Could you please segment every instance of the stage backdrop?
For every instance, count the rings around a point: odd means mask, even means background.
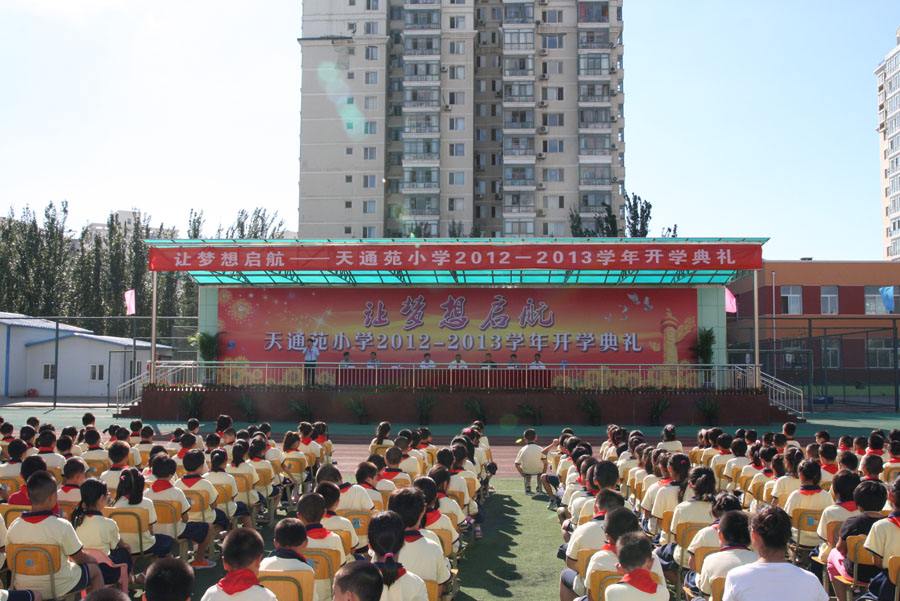
[[[547,288],[510,289],[496,288],[415,288],[393,289],[361,288],[220,288],[218,295],[219,330],[224,338],[223,360],[302,362],[304,343],[316,344],[321,349],[320,362],[339,361],[346,350],[354,362],[364,364],[373,350],[383,363],[398,362],[419,363],[427,351],[438,364],[448,363],[457,352],[471,365],[481,362],[489,352],[497,363],[506,363],[513,352],[521,363],[529,363],[538,351],[545,363],[659,364],[693,362],[689,349],[697,335],[697,290],[689,288]]]

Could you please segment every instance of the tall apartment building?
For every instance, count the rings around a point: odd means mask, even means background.
[[[326,238],[420,236],[564,236],[570,234],[570,211],[579,212],[587,223],[608,204],[620,214],[624,185],[622,0],[303,0],[299,237]]]
[[[878,106],[878,131],[880,139],[882,184],[883,194],[884,255],[886,259],[895,261],[900,260],[900,27],[895,35],[897,44],[876,69],[875,74],[877,82]]]

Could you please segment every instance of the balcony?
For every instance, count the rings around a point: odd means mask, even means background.
[[[525,15],[505,15],[503,19],[503,25],[512,24],[529,24],[534,25],[535,22],[535,18],[532,14],[531,16]]]
[[[503,129],[509,129],[532,130],[535,128],[535,122],[532,120],[525,121],[519,121],[503,122]]]
[[[578,50],[599,49],[606,49],[613,48],[614,44],[607,40],[579,40],[578,45]]]
[[[579,186],[608,186],[612,185],[612,176],[582,176],[579,180]]]
[[[419,6],[425,6],[431,8],[436,5],[440,5],[441,0],[404,0],[404,8],[415,8]]]
[[[604,213],[607,205],[603,204],[589,204],[583,203],[579,205],[579,213],[586,215],[595,215]]]
[[[504,77],[534,77],[534,68],[518,69],[506,69],[502,72]]]
[[[503,94],[503,103],[524,103],[533,104],[535,101],[535,97],[533,93],[531,94]]]
[[[535,46],[533,42],[529,43],[519,42],[504,43],[503,50],[505,53],[518,52],[522,52],[531,53],[535,51]]]
[[[403,78],[404,84],[426,84],[440,81],[440,73],[432,74],[408,74],[404,73]]]
[[[440,208],[437,206],[428,206],[424,207],[408,207],[404,208],[401,217],[413,217],[411,218],[429,216],[431,217],[440,215]]]
[[[609,103],[611,100],[611,96],[607,94],[579,94],[578,99],[578,103]]]
[[[536,181],[534,177],[529,178],[504,179],[503,182],[504,189],[523,188],[534,188],[536,185]]]
[[[417,153],[404,152],[402,161],[405,166],[438,166],[440,158],[440,153],[436,151],[434,152],[415,152]]]
[[[504,148],[503,151],[504,156],[535,156],[535,151],[534,147],[527,148],[515,147],[513,148]]]
[[[578,74],[577,74],[579,78],[594,77],[610,77],[614,70],[609,68],[584,68],[578,70]]]
[[[596,122],[579,122],[579,130],[598,131],[611,131],[612,127],[612,121],[598,121]]]
[[[440,22],[426,21],[421,21],[417,22],[408,22],[404,23],[404,28],[403,32],[406,34],[418,31],[430,31],[439,30],[441,27]]]
[[[593,147],[580,147],[578,153],[580,157],[608,157],[612,155],[613,149],[611,148]]]
[[[413,48],[405,47],[403,52],[405,56],[440,56],[440,48]]]
[[[439,124],[418,124],[416,125],[408,125],[403,127],[403,134],[440,134],[440,128]]]
[[[440,106],[440,101],[436,99],[431,100],[403,100],[403,109],[406,110],[412,109],[413,110],[438,110]]]
[[[440,183],[437,181],[411,182],[403,181],[405,182],[400,182],[400,188],[403,193],[414,193],[424,191],[440,191]]]
[[[514,215],[529,214],[534,214],[536,211],[536,207],[534,203],[530,203],[528,204],[504,204],[502,208],[503,215],[510,214]]]

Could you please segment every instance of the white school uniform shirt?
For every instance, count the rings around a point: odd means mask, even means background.
[[[398,555],[398,561],[410,572],[425,580],[435,581],[440,584],[448,581],[451,577],[449,561],[444,555],[441,545],[426,537],[424,532],[420,531],[423,537],[413,542],[405,542]],[[434,534],[428,531],[429,535]]]
[[[399,578],[389,587],[383,587],[381,596],[379,601],[428,601],[427,589],[422,579],[410,571],[407,571],[404,575]]]
[[[680,502],[678,498],[680,491],[680,487],[674,483],[659,486],[655,495],[651,513],[652,516],[661,522],[666,511],[674,511]],[[669,542],[667,533],[661,533],[660,544],[666,544]],[[686,488],[684,498],[687,499],[692,497],[692,492]]]
[[[691,523],[710,524],[715,520],[711,512],[712,504],[706,501],[696,500],[690,501],[685,501],[677,505],[674,511],[671,526],[671,531],[675,532],[678,526],[683,523]],[[683,567],[687,567],[689,559],[687,553],[684,553],[684,559],[682,563],[682,550],[680,546],[676,545],[674,552],[674,557],[677,563]],[[674,536],[671,536],[668,542],[674,542]]]
[[[865,548],[881,557],[883,561],[882,567],[887,569],[888,563],[890,557],[900,555],[900,527],[887,519],[883,519],[876,522],[873,525],[864,543]]]
[[[109,491],[113,492],[117,490],[122,471],[128,468],[127,467],[114,468],[112,467],[108,470],[103,472],[98,478],[106,484]]]
[[[698,531],[694,536],[688,547],[688,552],[693,555],[696,555],[698,549],[705,547],[719,548],[721,545],[718,535],[718,521]]]
[[[672,453],[679,452],[683,452],[683,446],[680,440],[673,440],[671,441],[662,441],[657,444],[656,448],[661,449],[668,451]]]
[[[0,477],[7,478],[13,478],[21,476],[21,462],[7,462],[0,465]]]
[[[784,506],[784,510],[789,516],[793,516],[793,512],[798,509],[809,510],[818,510],[823,511],[833,503],[833,499],[830,492],[820,489],[812,494],[801,494],[806,491],[799,489],[789,495]],[[817,533],[809,532],[804,532],[800,533],[797,529],[792,528],[792,535],[796,541],[799,535],[799,544],[803,546],[813,547],[819,544],[820,540]]]
[[[451,533],[454,549],[458,549],[459,536],[456,532],[450,516],[442,513],[438,510],[440,517],[428,524],[427,518],[429,514],[426,514],[426,524],[425,529],[430,533],[435,533],[439,530],[449,531]],[[438,537],[438,541],[440,544],[440,540]]]
[[[606,589],[605,596],[606,601],[668,601],[669,595],[667,588],[664,584],[658,584],[655,593],[647,593],[639,590],[631,585],[623,583],[618,583],[610,586]]]
[[[589,492],[585,491],[585,494],[579,494],[576,498],[573,494],[573,498],[569,508],[571,519],[576,520],[584,513],[588,510],[593,516],[593,507],[595,503],[596,497]]]
[[[315,538],[309,537],[307,543],[307,549],[332,549],[338,551],[339,559],[339,565],[343,565],[346,560],[341,539],[337,534],[330,532],[323,538]],[[332,597],[332,579],[315,579],[314,596],[315,601],[330,601]]]
[[[58,490],[58,501],[70,503],[72,502],[77,503],[81,501],[80,487],[63,484]]]
[[[76,529],[76,533],[86,549],[90,549],[97,550],[108,556],[112,549],[118,546],[120,539],[119,530],[115,521],[100,515],[87,515],[84,520]]]
[[[770,563],[755,562],[732,569],[726,577],[723,601],[759,601],[765,599],[782,599],[787,593],[791,601],[828,601],[829,597],[816,576],[811,573],[788,562]]]
[[[599,550],[607,543],[607,538],[604,519],[591,519],[591,520],[577,527],[572,533],[566,548],[566,556],[571,560],[576,561],[581,550]],[[576,575],[573,589],[578,594],[582,594],[585,589],[585,584],[580,575]]]
[[[214,505],[218,499],[218,492],[213,484],[204,475],[198,479],[189,479],[187,483],[183,477],[173,484],[182,491],[186,490],[205,491],[209,494],[209,503],[210,507],[204,512],[189,512],[188,517],[188,522],[194,522],[213,523],[215,516]],[[189,480],[194,480],[191,484]]]
[[[417,458],[411,455],[409,455],[400,461],[399,467],[402,471],[410,475],[411,478],[413,479],[418,476],[419,472],[419,463]]]
[[[183,491],[173,485],[172,487],[159,492],[153,491],[152,487],[145,491],[145,497],[153,501],[154,500],[175,501],[180,504],[182,515],[188,512],[190,508],[190,504]],[[172,536],[172,528],[170,524],[158,524],[152,527],[154,534],[163,534]],[[185,528],[185,523],[179,520],[176,524],[176,538],[182,534]]]
[[[448,496],[441,496],[442,493],[438,493],[438,508],[441,513],[446,515],[458,525],[463,523],[466,519],[466,514],[459,506],[455,499]]]
[[[544,469],[544,456],[541,447],[534,443],[527,443],[520,448],[515,459],[515,464],[519,465],[526,475],[537,475],[543,473]]]
[[[260,585],[255,585],[245,590],[233,595],[228,595],[215,584],[208,588],[202,597],[200,601],[277,601],[277,597],[272,592]]]
[[[697,578],[697,586],[705,595],[711,595],[712,591],[711,586],[712,580],[719,577],[725,577],[732,569],[755,562],[758,558],[757,553],[747,548],[733,548],[731,549],[724,549],[708,555],[703,563],[702,569]]]
[[[719,465],[725,466],[730,461],[735,458],[734,454],[729,451],[728,453],[724,454],[718,452],[711,458],[709,466],[714,472]],[[716,481],[717,488],[721,488],[723,485],[722,479],[717,476]]]
[[[598,571],[607,572],[617,572],[618,558],[613,550],[601,550],[593,555],[588,563],[585,574],[587,580],[590,581],[591,574]],[[665,583],[665,576],[660,561],[654,552],[653,557],[653,563],[650,571],[658,577],[658,582]],[[664,583],[659,585],[665,589]]]
[[[85,449],[81,456],[85,461],[90,460],[104,460],[109,461],[109,456],[107,451],[101,448],[91,449],[90,447]]]
[[[38,454],[38,452],[37,448],[33,446],[29,446],[26,450],[23,455],[23,459],[28,457],[31,456]]]
[[[309,563],[293,558],[282,558],[274,556],[264,558],[261,562],[260,567],[260,571],[291,571],[314,572],[314,568]]]
[[[144,496],[139,504],[133,505],[129,504],[127,497],[123,497],[117,500],[113,506],[119,508],[126,508],[143,509],[147,510],[149,522],[149,529],[139,533],[120,533],[121,540],[129,546],[133,553],[139,553],[141,549],[141,541],[145,551],[150,548],[155,544],[155,537],[153,533],[153,526],[157,520],[155,509],[152,500]]]
[[[644,483],[644,496],[641,502],[641,508],[646,511],[652,513],[656,497],[660,489],[665,487],[660,483],[660,479],[654,475],[648,475]],[[648,486],[648,479],[650,479]]]
[[[280,465],[284,458],[284,454],[282,450],[277,447],[271,447],[266,451],[265,459],[273,463],[277,461]]]
[[[220,472],[210,471],[203,476],[215,487],[215,485],[230,485],[233,496],[231,499],[219,499],[218,508],[223,510],[229,518],[235,515],[236,509],[236,504],[234,499],[237,495],[237,485],[236,481],[232,475],[224,471]]]
[[[799,479],[789,475],[785,475],[775,480],[772,491],[773,501],[776,499],[780,499],[783,504],[787,500],[791,493],[800,488],[800,481]]]
[[[49,516],[39,522],[31,523],[21,518],[17,519],[9,526],[6,541],[7,545],[14,544],[55,544],[59,546],[61,553],[60,569],[53,576],[56,586],[57,594],[61,595],[72,590],[79,581],[82,574],[81,567],[68,558],[82,550],[83,545],[69,521],[53,516]],[[12,581],[14,588],[36,591],[44,598],[51,598],[50,579],[45,576],[33,576],[13,574]]]
[[[372,500],[373,504],[380,503],[383,505],[383,497],[377,488],[370,485],[365,485],[360,484],[361,487],[364,488]]]
[[[739,484],[738,481],[742,473],[744,467],[749,464],[750,460],[745,456],[733,456],[726,464],[723,473],[729,475],[734,474],[734,478],[727,483],[727,490],[732,491],[737,489]],[[736,469],[737,473],[735,475],[734,473]]]
[[[337,510],[360,511],[364,512],[371,511],[374,507],[374,503],[367,490],[356,484],[343,483],[340,487],[341,495]]]
[[[826,538],[829,524],[833,522],[843,523],[850,517],[857,516],[860,512],[856,509],[850,510],[839,504],[832,504],[824,509],[817,528],[817,534],[822,541],[819,547],[819,551],[820,557],[826,558],[830,548]]]
[[[245,461],[240,464],[241,465],[236,467],[230,462],[226,467],[226,472],[229,474],[249,474],[254,485],[258,482],[259,478],[257,471],[251,466],[249,461]],[[257,499],[253,499],[251,494],[251,502],[255,503]]]
[[[38,454],[45,462],[48,468],[62,469],[67,459],[60,454],[55,452],[39,452]]]
[[[332,532],[345,531],[350,533],[351,551],[361,546],[359,537],[350,521],[344,517],[326,512],[326,514],[322,519],[321,524],[327,529]]]

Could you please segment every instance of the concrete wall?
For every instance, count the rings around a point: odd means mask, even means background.
[[[214,334],[219,331],[218,318],[218,287],[214,286],[198,286],[198,330],[205,333]]]
[[[698,307],[698,328],[712,328],[715,335],[715,341],[713,357],[713,364],[726,364],[726,320],[724,290],[723,286],[713,286],[711,287],[701,287],[697,289]]]

